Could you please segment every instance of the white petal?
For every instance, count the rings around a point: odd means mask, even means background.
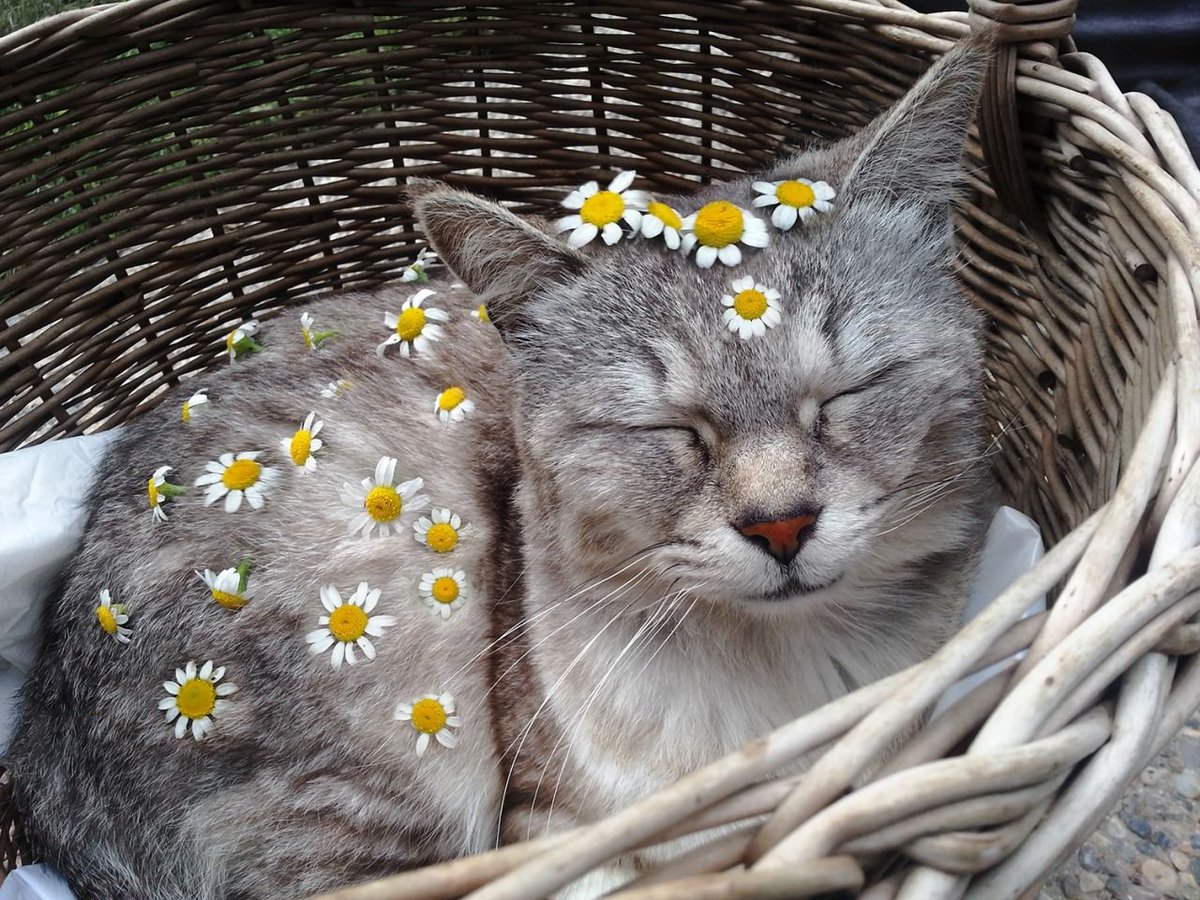
[[[447,728],[443,728],[437,732],[436,737],[439,743],[448,748],[454,748],[457,743],[457,736]]]
[[[797,208],[786,205],[780,205],[773,212],[771,218],[772,223],[778,228],[782,230],[790,230],[794,225],[797,219]]]
[[[669,249],[676,250],[680,249],[681,239],[679,233],[675,228],[666,228],[664,232],[664,240]]]
[[[207,660],[199,670],[199,678],[206,680],[211,678],[213,670],[213,661]]]
[[[417,739],[416,748],[416,752],[418,756],[423,755],[428,747],[430,740],[429,734],[422,732]]]
[[[577,214],[560,217],[554,224],[555,231],[560,232],[574,229],[580,227],[583,223],[581,216]]]
[[[608,190],[619,193],[623,191],[631,185],[636,175],[636,171],[632,170],[626,170],[618,173],[612,180],[609,185]]]
[[[768,196],[757,196],[752,202],[752,207],[757,208],[771,206],[779,204],[779,200],[773,195]]]
[[[174,735],[177,739],[181,739],[186,732],[189,721],[187,717],[180,715],[175,721]]]
[[[225,496],[224,508],[225,512],[230,513],[236,512],[240,507],[243,497],[243,492],[239,490],[230,490]]]
[[[753,189],[760,194],[767,194],[774,195],[777,187],[777,184],[773,182],[761,181],[757,181],[753,183]]]
[[[585,199],[594,195],[599,191],[599,185],[597,181],[589,181],[578,189],[580,195]]]
[[[585,199],[578,190],[574,190],[567,195],[561,202],[562,207],[569,209],[580,209]]]
[[[775,327],[781,320],[781,315],[778,310],[769,307],[764,313],[761,319],[767,327]]]
[[[621,218],[636,232],[642,222],[643,213],[634,209],[627,209]]]
[[[642,217],[640,229],[642,235],[647,238],[653,238],[658,236],[663,230],[665,226],[662,220],[652,215],[647,215]]]
[[[158,709],[165,710],[177,709],[177,704],[174,697],[166,697],[159,701]]]
[[[265,501],[262,491],[252,488],[245,491],[245,496],[250,505],[254,509],[261,509]]]
[[[735,279],[730,283],[733,290],[739,292],[753,288],[755,284],[753,277],[749,276],[745,276]]]
[[[334,646],[331,657],[331,664],[334,669],[340,668],[345,654],[347,645],[339,640]]]
[[[573,231],[568,240],[568,246],[577,249],[585,245],[595,238],[599,231],[596,225],[589,223],[584,223]]]
[[[704,268],[710,268],[717,259],[718,252],[716,248],[711,246],[703,245],[697,250],[696,261],[699,267]]]
[[[736,244],[728,244],[718,250],[718,257],[722,263],[728,266],[737,266],[742,260],[742,255],[741,251]]]
[[[194,661],[189,661],[185,667],[185,674],[187,679],[191,679],[195,677],[197,673],[197,668]]]
[[[812,188],[817,201],[828,201],[833,200],[836,196],[836,191],[827,183],[823,181],[817,181],[812,184]]]
[[[239,688],[235,683],[225,682],[216,686],[215,690],[217,697],[224,697],[229,696],[237,692]]]
[[[754,331],[752,322],[750,321],[743,320],[739,322],[738,334],[741,339],[746,340],[753,336]]]
[[[343,643],[345,655],[345,660],[348,665],[352,665],[356,664],[357,660],[354,654],[354,643]]]
[[[374,647],[370,640],[367,637],[363,636],[358,638],[356,643],[363,652],[367,659],[372,660],[376,658],[376,652]]]

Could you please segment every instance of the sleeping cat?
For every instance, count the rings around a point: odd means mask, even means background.
[[[446,267],[426,284],[329,297],[262,327],[229,335],[230,366],[175,394],[119,437],[97,478],[89,530],[47,620],[44,651],[28,681],[10,767],[32,850],[62,871],[82,898],[293,898],[598,818],[834,697],[927,656],[955,629],[988,511],[982,449],[980,321],[956,286],[949,209],[984,56],[967,46],[942,59],[899,104],[858,135],[687,197],[637,197],[624,177],[570,196],[566,238],[476,196],[429,183],[413,187],[415,213]],[[612,888],[650,858],[639,854],[571,889],[579,897]]]

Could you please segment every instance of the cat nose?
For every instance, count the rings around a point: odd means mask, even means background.
[[[780,520],[754,520],[742,523],[736,526],[744,536],[769,553],[783,565],[788,565],[799,552],[803,545],[812,535],[820,510],[809,508],[789,518]]]

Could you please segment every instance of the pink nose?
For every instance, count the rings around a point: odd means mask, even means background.
[[[787,565],[797,555],[803,544],[811,535],[820,510],[807,512],[788,519],[776,521],[758,521],[737,525],[740,532],[767,551],[781,563]]]

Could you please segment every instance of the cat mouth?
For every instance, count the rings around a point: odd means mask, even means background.
[[[795,577],[789,577],[786,583],[779,589],[771,592],[758,595],[755,599],[760,601],[773,602],[786,601],[800,596],[812,594],[830,587],[842,579],[840,574],[828,580],[818,583],[809,583]]]

